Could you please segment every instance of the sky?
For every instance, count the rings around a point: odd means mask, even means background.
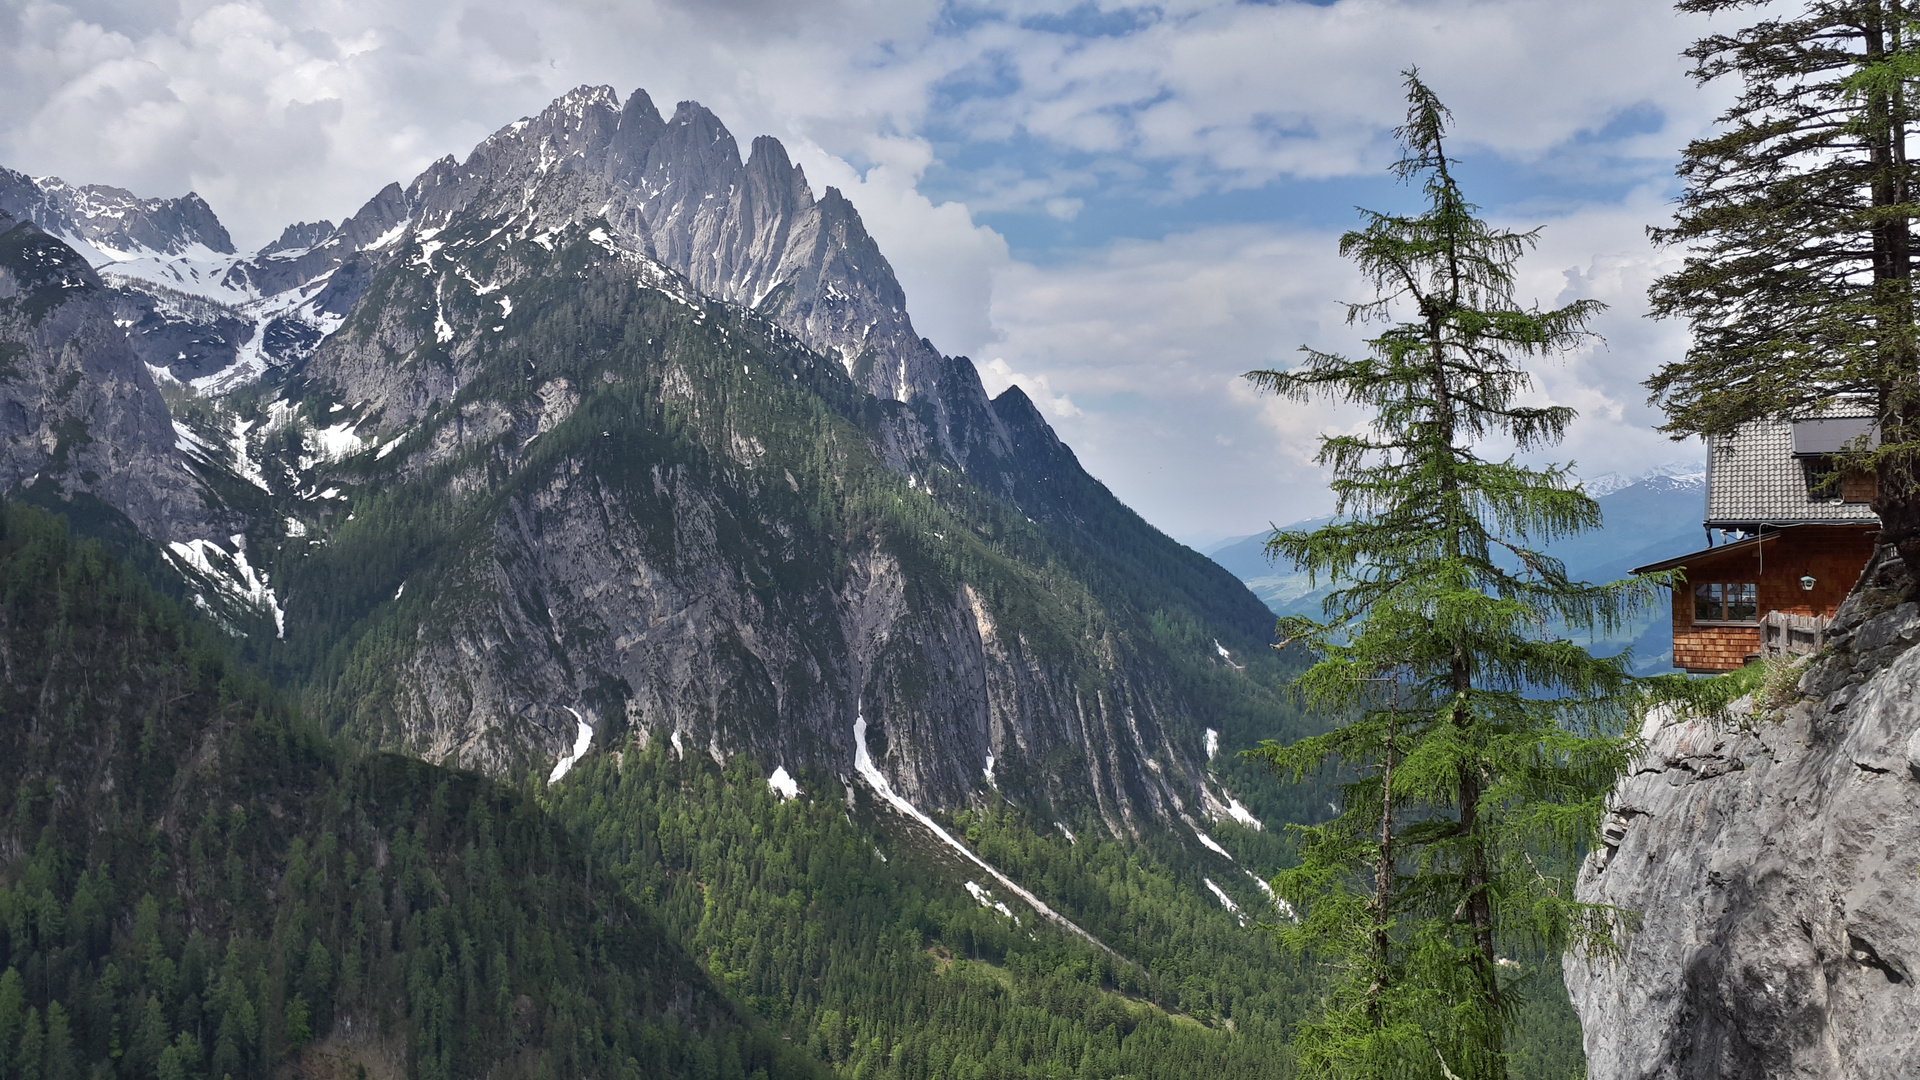
[[[1465,191],[1498,225],[1543,231],[1521,268],[1520,300],[1550,307],[1585,297],[1606,303],[1589,347],[1535,364],[1537,396],[1580,410],[1566,443],[1541,460],[1572,461],[1586,477],[1704,459],[1699,443],[1668,440],[1639,383],[1688,346],[1685,325],[1645,319],[1646,287],[1678,257],[1649,243],[1644,230],[1669,218],[1679,150],[1727,106],[1727,88],[1695,85],[1680,52],[1713,25],[1655,0],[1337,0],[1333,2],[810,0],[531,0],[440,3],[381,0],[0,0],[0,166],[168,197],[195,190],[212,205],[243,250],[266,243],[292,220],[344,219],[373,194],[583,84],[646,90],[663,110],[687,98],[711,107],[744,146],[761,133],[781,138],[818,192],[835,185],[855,204],[903,283],[917,328],[945,352],[973,357],[990,392],[1020,384],[1093,474],[1156,526],[1197,546],[1322,514],[1333,505],[1314,457],[1320,434],[1359,429],[1359,413],[1257,395],[1242,373],[1294,364],[1300,347],[1355,352],[1366,330],[1345,325],[1343,303],[1372,296],[1336,248],[1357,209],[1417,210],[1418,194],[1388,176],[1405,102],[1400,72],[1412,64],[1452,110]]]

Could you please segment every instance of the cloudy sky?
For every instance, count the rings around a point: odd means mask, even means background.
[[[528,0],[451,3],[387,0],[0,0],[0,165],[164,196],[198,190],[248,249],[296,219],[344,218],[374,192],[584,83],[646,89],[663,109],[692,98],[715,110],[743,145],[762,132],[780,137],[818,189],[837,185],[856,203],[904,283],[918,328],[946,352],[973,356],[992,392],[1017,382],[1037,400],[1092,472],[1162,529],[1196,544],[1326,512],[1330,504],[1313,457],[1315,436],[1356,418],[1255,396],[1238,376],[1251,368],[1291,364],[1297,347],[1351,348],[1340,302],[1368,296],[1334,250],[1356,207],[1411,208],[1413,194],[1385,177],[1404,103],[1397,73],[1415,63],[1454,111],[1468,193],[1502,224],[1546,229],[1524,268],[1522,297],[1548,306],[1587,296],[1611,305],[1597,325],[1606,342],[1539,370],[1541,394],[1580,409],[1582,419],[1560,454],[1590,476],[1703,456],[1654,432],[1639,380],[1685,347],[1684,328],[1643,319],[1645,286],[1673,256],[1647,244],[1643,228],[1667,217],[1678,147],[1708,128],[1725,91],[1694,87],[1678,52],[1705,27],[1656,0],[1351,0],[1265,3],[1000,0]]]

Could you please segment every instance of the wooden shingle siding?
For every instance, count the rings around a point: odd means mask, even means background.
[[[1877,477],[1874,473],[1860,469],[1847,469],[1843,474],[1841,480],[1841,501],[1846,504],[1870,504],[1877,495],[1878,491]]]
[[[1674,641],[1674,665],[1688,671],[1715,672],[1735,670],[1760,651],[1760,630],[1757,624],[1750,626],[1717,625],[1695,626],[1691,623],[1691,595],[1687,599],[1686,625],[1682,625],[1677,611]]]

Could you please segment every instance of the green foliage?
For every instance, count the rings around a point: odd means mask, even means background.
[[[1854,447],[1849,463],[1878,471],[1881,489],[1874,506],[1888,529],[1882,536],[1911,560],[1920,554],[1920,337],[1915,324],[1913,219],[1919,174],[1909,156],[1916,77],[1920,77],[1920,35],[1909,0],[1818,0],[1788,14],[1775,9],[1738,31],[1705,35],[1687,51],[1697,81],[1738,80],[1740,92],[1716,134],[1689,143],[1678,171],[1687,185],[1672,226],[1651,230],[1655,240],[1685,249],[1682,268],[1658,280],[1650,292],[1655,315],[1688,319],[1695,339],[1685,358],[1665,365],[1646,383],[1670,417],[1666,429],[1676,435],[1725,434],[1753,418],[1802,414],[1845,394],[1865,397],[1879,413],[1879,447]],[[1680,0],[1681,11],[1718,15],[1751,6],[1744,0]]]
[[[978,852],[1064,910],[1120,954],[1105,953],[1043,922],[1008,895],[1020,923],[979,904],[960,887],[962,877],[925,855],[929,838],[861,795],[859,825],[829,777],[802,777],[807,795],[782,803],[751,760],[736,756],[723,771],[698,755],[680,762],[657,740],[589,757],[547,794],[558,814],[589,840],[626,891],[655,908],[718,979],[754,1009],[850,1075],[877,1078],[1290,1076],[1283,1040],[1310,990],[1310,975],[1254,929],[1242,926],[1207,894],[1196,870],[1176,874],[1132,845],[1097,838],[1097,823],[1075,830],[1079,842],[1039,835],[1007,804],[954,816],[950,826]],[[1248,881],[1227,881],[1251,910],[1264,903]]]
[[[1296,684],[1314,705],[1358,713],[1336,731],[1251,752],[1296,782],[1337,764],[1348,779],[1339,815],[1322,825],[1297,827],[1302,859],[1273,880],[1302,918],[1278,929],[1286,944],[1321,955],[1340,974],[1319,1017],[1302,1026],[1294,1047],[1309,1075],[1506,1077],[1510,1033],[1529,987],[1503,964],[1514,956],[1608,947],[1610,911],[1572,900],[1572,858],[1595,831],[1604,796],[1626,762],[1626,742],[1614,734],[1630,685],[1626,656],[1597,660],[1575,644],[1543,635],[1546,625],[1610,629],[1659,590],[1651,577],[1601,586],[1572,581],[1537,545],[1599,524],[1599,510],[1562,467],[1532,469],[1478,455],[1487,437],[1505,438],[1522,451],[1557,442],[1573,415],[1569,409],[1515,404],[1531,383],[1519,359],[1578,345],[1596,304],[1585,300],[1551,311],[1520,308],[1513,298],[1514,265],[1537,235],[1490,228],[1462,196],[1443,145],[1449,114],[1411,70],[1400,177],[1421,179],[1428,206],[1419,216],[1366,213],[1364,227],[1343,236],[1340,248],[1376,285],[1376,300],[1349,306],[1352,321],[1390,320],[1397,309],[1412,308],[1408,321],[1389,323],[1357,360],[1311,350],[1297,369],[1251,373],[1258,386],[1300,400],[1323,396],[1373,409],[1369,433],[1323,437],[1320,460],[1333,470],[1337,520],[1310,533],[1275,532],[1268,550],[1337,585],[1326,601],[1327,619],[1286,618],[1281,630],[1322,657]]]
[[[82,1076],[267,1077],[313,1041],[386,1061],[394,1073],[420,1078],[482,1075],[810,1076],[816,1068],[731,1007],[652,919],[604,884],[596,890],[589,862],[533,800],[480,778],[389,755],[352,753],[307,729],[271,687],[231,665],[218,638],[193,624],[94,544],[73,542],[57,519],[14,504],[0,523],[0,652],[10,660],[0,690],[0,853],[0,1078],[60,1080]]]

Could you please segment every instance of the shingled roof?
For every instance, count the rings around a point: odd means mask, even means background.
[[[1879,521],[1868,504],[1844,502],[1837,498],[1815,498],[1809,489],[1806,456],[1834,452],[1863,432],[1871,432],[1872,418],[1842,404],[1816,419],[1796,421],[1760,420],[1745,424],[1732,435],[1709,438],[1706,527],[1735,528],[1802,523],[1875,523]]]

